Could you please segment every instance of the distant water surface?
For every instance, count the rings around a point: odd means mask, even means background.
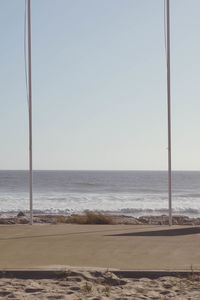
[[[168,210],[168,200],[167,189],[168,187],[166,171],[34,171],[33,186],[33,204],[35,213],[59,213],[68,214],[76,212],[81,212],[87,209],[137,216],[146,215],[167,214]],[[172,176],[173,186],[173,214],[182,214],[194,217],[200,216],[200,171],[175,171]],[[15,213],[20,210],[29,211],[28,176],[28,171],[0,171],[0,212]]]

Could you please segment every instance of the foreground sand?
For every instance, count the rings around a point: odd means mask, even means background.
[[[133,299],[186,299],[200,299],[200,278],[198,277],[179,278],[175,277],[162,277],[153,280],[148,278],[134,279],[120,278],[110,272],[91,271],[73,272],[68,271],[58,273],[57,278],[53,279],[32,280],[28,279],[24,280],[16,279],[8,279],[4,278],[0,279],[0,299],[80,299],[90,299],[94,300],[107,299],[114,299],[118,300]]]

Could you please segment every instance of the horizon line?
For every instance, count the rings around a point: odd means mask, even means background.
[[[168,172],[168,169],[35,169],[32,171],[128,171],[135,171],[139,172],[141,171],[160,172],[164,171]],[[196,172],[194,171],[199,172],[200,170],[200,169],[175,169],[171,171],[174,172],[189,172],[191,171]],[[27,169],[0,169],[0,171],[29,171],[28,167]]]

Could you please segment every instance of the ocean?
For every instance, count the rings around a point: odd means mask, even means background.
[[[33,176],[33,209],[35,214],[43,213],[46,214],[63,214],[80,213],[87,209],[119,214],[129,215],[137,217],[144,215],[159,215],[168,213],[168,191],[167,171],[34,171]],[[180,214],[192,217],[200,217],[200,171],[174,171],[172,175],[172,200],[173,214]],[[20,210],[28,213],[29,207],[29,182],[28,171],[10,171],[2,170],[0,173],[0,213],[16,214]]]

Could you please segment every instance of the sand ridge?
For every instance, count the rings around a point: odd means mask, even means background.
[[[117,300],[134,299],[193,299],[195,300],[200,299],[200,280],[199,276],[184,278],[174,277],[161,277],[157,279],[142,278],[140,279],[132,278],[128,279],[119,277],[109,271],[72,271],[68,270],[64,271],[61,270],[56,274],[55,279],[45,279],[35,280],[27,279],[25,280],[13,278],[12,279],[4,278],[0,278],[0,299],[48,299],[64,299],[81,300],[85,299],[98,300],[113,299]]]

